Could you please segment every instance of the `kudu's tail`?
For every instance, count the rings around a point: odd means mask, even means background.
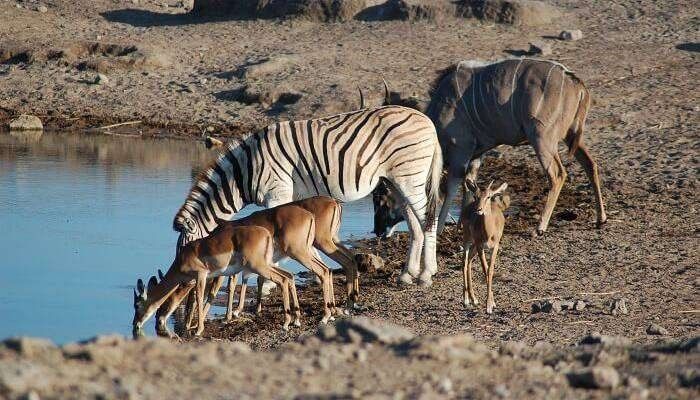
[[[575,83],[580,87],[580,97],[577,110],[573,121],[566,138],[567,145],[569,149],[568,156],[572,157],[578,148],[582,138],[585,122],[590,105],[590,93],[583,83],[577,76],[570,75]]]

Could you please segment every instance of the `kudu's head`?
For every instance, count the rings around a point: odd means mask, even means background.
[[[493,181],[491,181],[485,190],[481,191],[477,185],[471,179],[464,179],[464,190],[472,193],[474,197],[474,201],[471,205],[475,214],[482,216],[488,216],[497,211],[503,211],[508,207],[510,200],[508,196],[503,194],[507,187],[507,183],[502,183],[496,190],[492,189]]]
[[[384,180],[380,180],[380,182],[373,192],[374,220],[374,224],[373,233],[379,237],[389,237],[393,227],[404,220],[400,207],[400,203],[392,192],[392,188]]]
[[[152,290],[158,282],[155,276],[151,276],[146,287],[141,279],[137,280],[136,288],[133,292],[133,297],[134,317],[132,323],[133,335],[135,337],[144,335],[143,331],[142,320],[148,307],[148,293],[152,291]]]

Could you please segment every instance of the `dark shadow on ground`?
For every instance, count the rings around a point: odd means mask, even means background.
[[[175,14],[163,13],[159,13],[146,10],[134,9],[123,9],[119,10],[107,11],[100,14],[103,18],[110,22],[122,23],[137,27],[175,26],[216,22],[235,20],[251,20],[249,16],[233,13],[222,13],[222,15],[202,15],[191,13]]]
[[[700,43],[696,42],[689,42],[687,43],[682,43],[675,46],[676,48],[677,49],[690,52],[700,52]]]

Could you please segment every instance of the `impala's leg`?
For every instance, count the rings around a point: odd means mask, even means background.
[[[473,250],[473,246],[469,245],[464,251],[463,270],[464,287],[463,298],[463,304],[466,306],[479,304],[478,300],[474,292],[473,286],[472,271]]]
[[[359,283],[357,267],[351,252],[341,244],[335,242],[331,240],[320,240],[317,236],[317,242],[315,243],[322,252],[341,266],[345,272],[346,276],[346,289],[347,299],[346,306],[351,309],[354,308],[359,298]]]
[[[277,267],[270,265],[269,267],[257,269],[255,272],[262,276],[275,282],[281,289],[283,306],[285,317],[284,319],[283,330],[289,330],[289,325],[292,320],[292,318],[290,306],[289,289],[291,285],[287,278]]]
[[[487,278],[487,313],[490,314],[493,312],[493,308],[495,307],[495,303],[492,288],[493,278],[495,267],[496,259],[499,248],[498,242],[494,247],[491,255]]]
[[[256,312],[255,310],[256,315],[260,315],[262,311],[263,286],[265,282],[265,278],[261,276],[258,276],[257,283],[257,293]]]
[[[546,231],[553,211],[566,178],[566,172],[559,156],[557,149],[557,142],[549,139],[541,130],[537,129],[536,137],[530,141],[535,149],[536,154],[549,179],[550,187],[545,205],[537,231],[537,235],[542,235]]]
[[[309,254],[296,254],[292,255],[293,258],[316,275],[321,281],[321,286],[323,294],[324,311],[324,315],[321,321],[324,324],[328,322],[332,317],[332,312],[330,308],[331,303],[329,285],[329,276],[330,276],[328,267],[318,260],[309,252]]]
[[[483,247],[484,246],[479,246],[477,250],[482,267],[488,270],[488,263],[486,257],[485,251]],[[488,292],[488,273],[486,276],[487,290]]]
[[[170,331],[167,325],[168,319],[177,308],[188,295],[194,287],[194,284],[186,283],[182,283],[178,288],[170,297],[167,302],[167,308],[160,307],[156,314],[156,333],[160,336],[166,336],[172,338],[177,337],[174,333]]]
[[[204,311],[204,295],[206,287],[208,272],[206,271],[199,271],[197,274],[196,295],[196,299],[198,315],[198,325],[194,336],[200,336],[204,329],[204,322],[205,318]]]
[[[226,320],[231,321],[233,317],[233,304],[235,296],[235,291],[240,273],[236,273],[236,274],[229,276],[228,283],[228,294],[227,305]]]
[[[243,275],[241,287],[239,295],[239,300],[237,308],[232,313],[235,318],[237,318],[244,312],[246,294],[248,283],[248,276],[244,273]]]
[[[599,227],[607,221],[602,194],[598,169],[597,164],[591,156],[587,148],[581,142],[575,152],[575,156],[577,160],[582,166],[585,171],[594,190],[598,207],[597,214],[597,223]]]
[[[300,320],[301,318],[301,312],[293,274],[278,267],[275,267],[277,272],[285,277],[288,282],[290,292],[291,302],[291,308],[294,313],[294,321],[293,323],[296,327],[301,326]]]
[[[216,296],[223,284],[226,276],[220,276],[213,279],[210,284],[209,288],[208,295],[204,309],[204,316],[208,315],[210,309],[214,300],[215,300]]]

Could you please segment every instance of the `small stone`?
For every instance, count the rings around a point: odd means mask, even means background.
[[[47,7],[43,5],[39,5],[37,8],[37,11],[41,13],[45,13],[48,12],[48,8]]]
[[[329,341],[334,340],[337,336],[337,332],[335,326],[331,325],[320,325],[317,331],[317,336],[323,340],[325,341]]]
[[[205,130],[207,131],[205,132],[211,133],[215,131],[215,128],[212,126],[207,126]]]
[[[575,305],[575,301],[571,300],[567,300],[565,301],[561,301],[561,308],[564,310],[573,310]]]
[[[93,83],[99,85],[105,85],[109,83],[109,78],[105,75],[101,73],[98,73],[95,77]]]
[[[571,387],[595,389],[611,389],[617,387],[620,382],[620,377],[618,371],[611,367],[595,366],[597,367],[588,368],[575,372],[571,372],[567,374],[567,378]]]
[[[500,344],[499,353],[502,355],[507,355],[515,357],[519,356],[523,353],[527,346],[525,342],[519,341],[507,341]]]
[[[41,121],[38,117],[32,115],[22,114],[10,122],[9,125],[10,130],[20,131],[33,130],[43,130],[43,125]]]
[[[40,400],[40,396],[39,395],[36,391],[32,390],[30,390],[30,391],[26,393],[18,399],[25,400]]]
[[[359,362],[362,363],[366,362],[368,357],[367,351],[364,349],[360,348],[355,351],[354,354],[355,359]]]
[[[579,300],[575,302],[574,309],[577,311],[581,311],[585,309],[586,305],[585,301],[581,300]]]
[[[224,146],[224,142],[210,136],[205,137],[205,145],[207,149],[214,147],[222,147]]]
[[[15,351],[23,355],[31,357],[32,356],[38,355],[44,352],[48,349],[52,349],[56,346],[50,341],[45,339],[25,337],[16,337],[5,339],[2,343],[5,347]]]
[[[277,286],[275,283],[269,280],[265,280],[262,287],[262,297],[267,297],[271,294],[272,290],[276,288]]]
[[[139,0],[131,0],[132,4],[137,5],[139,4]]]
[[[652,335],[668,335],[668,330],[661,326],[655,323],[653,323],[647,327],[646,332],[647,334]]]
[[[540,304],[539,308],[542,312],[551,313],[560,313],[562,310],[562,305],[561,301],[557,300],[547,300],[541,303]]]
[[[546,42],[542,41],[534,41],[529,43],[530,47],[528,53],[535,55],[548,56],[552,54],[552,48],[550,44]]]
[[[604,346],[617,347],[623,347],[627,346],[631,343],[629,339],[624,337],[618,336],[601,335],[600,333],[594,332],[583,338],[578,344],[584,345],[601,344]]]
[[[577,29],[578,30],[565,30],[560,33],[559,37],[561,40],[572,41],[576,41],[582,39],[583,37],[582,31]]]
[[[439,383],[438,384],[438,390],[439,392],[444,394],[448,394],[452,391],[453,387],[453,383],[452,382],[449,378],[445,377],[445,378],[441,379]]]
[[[505,384],[499,384],[494,387],[494,393],[500,398],[509,398],[510,396],[510,392]]]
[[[629,313],[628,309],[626,305],[625,299],[617,299],[613,300],[610,306],[610,313],[613,315],[626,315]]]

